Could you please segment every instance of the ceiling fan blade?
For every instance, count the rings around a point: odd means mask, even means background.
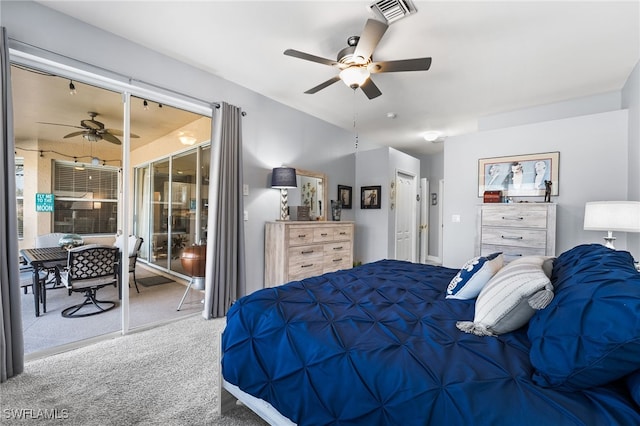
[[[124,134],[121,130],[115,129],[105,129],[105,133],[109,133],[115,136],[124,136]],[[135,134],[131,133],[130,132],[130,137],[133,138],[139,138],[139,136]]]
[[[103,139],[109,142],[119,145],[121,145],[121,141],[110,133],[102,133],[101,135]]]
[[[338,81],[340,81],[340,76],[336,76],[304,92],[306,94],[313,94],[325,88]]]
[[[63,138],[69,138],[82,135],[87,131],[76,131],[78,132],[73,132],[64,136]]]
[[[82,129],[84,128],[79,126],[73,125],[69,125],[57,123],[41,122],[36,122],[39,124],[54,125],[59,126],[77,128]]]
[[[371,78],[368,78],[363,85],[359,86],[365,94],[370,100],[375,98],[381,95],[382,94],[378,87],[374,84]]]
[[[369,59],[372,55],[376,47],[389,26],[385,23],[374,19],[368,19],[357,44],[353,56],[356,57],[361,57],[365,60]]]
[[[326,65],[333,66],[337,66],[338,62],[306,53],[292,49],[288,49],[284,51],[285,55],[294,57]]]
[[[402,60],[378,62],[371,63],[368,68],[371,73],[395,72],[408,71],[424,71],[429,70],[432,60],[429,56],[425,58],[421,58]]]

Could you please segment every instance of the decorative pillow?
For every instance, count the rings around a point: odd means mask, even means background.
[[[543,270],[543,265],[548,258],[541,256],[525,256],[507,264],[491,279],[481,291],[476,301],[474,322],[464,321],[456,324],[460,330],[482,336],[493,336],[506,333],[517,329],[526,324],[533,315],[536,309],[542,309],[547,306],[553,297],[553,288],[548,277]]]
[[[485,257],[479,256],[473,258],[466,262],[462,268],[451,281],[448,286],[446,298],[457,299],[471,299],[477,297],[481,290],[486,284],[502,267],[504,263],[502,253],[494,253]]]
[[[640,406],[640,369],[634,373],[628,376],[626,380],[627,386],[632,397],[636,403]]]
[[[531,343],[530,358],[534,370],[533,381],[542,386],[572,391],[601,385],[621,378],[637,370],[640,364],[640,274],[635,270],[632,256],[628,252],[612,250],[599,244],[577,246],[556,258],[551,279],[555,289],[555,298],[547,309],[537,312],[530,322],[528,334]]]

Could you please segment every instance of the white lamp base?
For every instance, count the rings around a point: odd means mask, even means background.
[[[604,246],[609,248],[615,250],[615,248],[613,242],[614,242],[616,238],[614,237],[613,236],[612,231],[608,231],[608,233],[607,237],[604,237],[605,242]]]

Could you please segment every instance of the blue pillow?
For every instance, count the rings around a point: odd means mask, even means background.
[[[502,267],[504,263],[502,253],[494,253],[484,257],[480,256],[469,259],[448,285],[446,298],[453,299],[471,299],[477,297],[481,290],[487,283]]]
[[[601,385],[621,378],[638,369],[640,357],[640,274],[635,269],[632,256],[628,252],[609,249],[599,244],[577,246],[559,256],[555,261],[551,281],[555,291],[555,297],[546,309],[537,311],[529,323],[528,335],[531,343],[530,358],[534,370],[533,381],[541,386],[573,391]]]
[[[628,376],[626,380],[627,385],[630,393],[635,402],[640,406],[640,369],[634,373]]]

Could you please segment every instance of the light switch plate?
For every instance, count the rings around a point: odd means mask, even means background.
[[[243,184],[243,194],[244,196],[248,196],[249,194],[249,185],[247,184]]]
[[[246,210],[244,210],[244,221],[248,221],[248,211]]]

